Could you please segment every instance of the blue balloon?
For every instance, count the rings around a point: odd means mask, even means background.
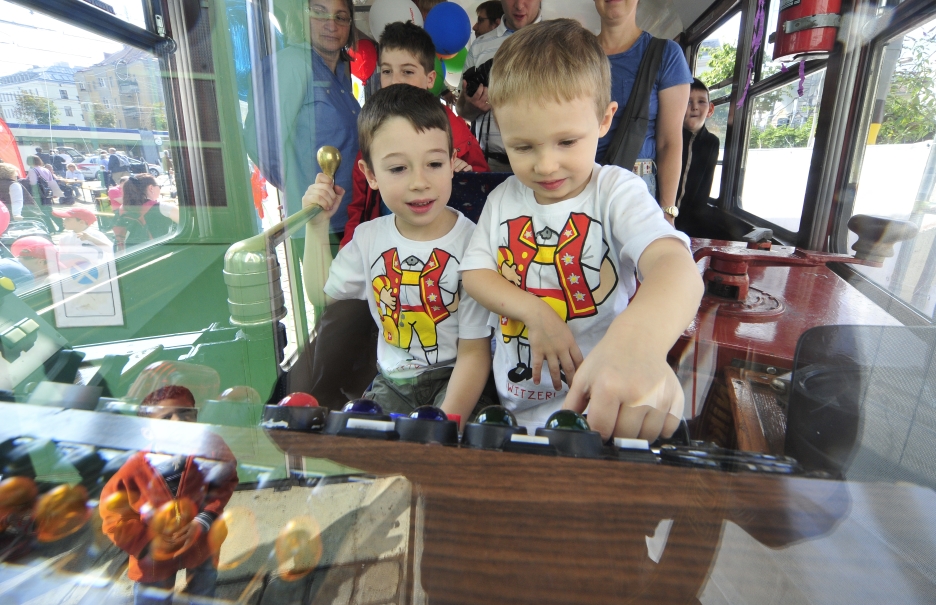
[[[425,20],[424,29],[431,35],[437,54],[442,55],[451,55],[457,53],[466,46],[471,34],[471,22],[469,16],[463,8],[453,2],[442,2],[431,9]]]

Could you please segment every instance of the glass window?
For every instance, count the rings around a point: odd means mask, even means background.
[[[67,90],[61,89],[59,91],[60,98],[63,99],[68,99],[68,94]]]
[[[761,52],[763,57],[759,79],[765,79],[781,71],[783,63],[773,60],[774,43],[770,42],[770,37],[777,29],[777,22],[780,5],[790,4],[782,0],[770,0],[767,15],[767,23]]]
[[[146,28],[145,20],[143,10],[143,0],[84,0],[87,2],[129,23],[141,28]]]
[[[936,167],[936,90],[936,19],[918,28],[893,38],[884,45],[880,56],[877,83],[867,104],[864,117],[869,132],[861,163],[854,170],[856,186],[854,213],[880,216],[913,222],[921,232],[911,240],[898,244],[895,256],[886,260],[883,268],[855,267],[862,273],[927,316],[933,318],[936,305],[936,271],[933,266],[934,242],[933,236],[936,232],[936,196],[934,190]],[[857,237],[849,233],[849,246]]]
[[[934,385],[936,333],[907,332],[888,316],[824,266],[753,268],[745,281],[729,249],[692,242],[711,285],[702,307],[667,358],[676,375],[655,359],[673,397],[683,388],[688,433],[659,448],[639,439],[606,443],[585,429],[600,417],[597,391],[587,418],[567,411],[536,430],[560,405],[551,384],[534,385],[530,370],[536,331],[505,320],[497,344],[519,358],[492,366],[521,409],[514,420],[503,407],[461,434],[433,410],[406,417],[413,404],[438,403],[459,336],[467,357],[448,393],[480,393],[491,365],[486,313],[461,332],[450,320],[473,308],[460,283],[458,238],[418,229],[440,216],[471,233],[445,206],[477,214],[504,174],[470,171],[451,176],[438,127],[418,134],[403,120],[387,119],[371,138],[381,197],[369,191],[365,224],[334,268],[331,292],[356,299],[322,308],[322,284],[346,223],[319,220],[307,231],[301,197],[318,174],[317,151],[327,144],[341,149],[344,169],[354,168],[362,83],[343,52],[354,30],[329,17],[366,2],[314,0],[315,18],[302,17],[307,0],[166,1],[178,49],[160,57],[112,42],[115,27],[72,26],[101,11],[74,0],[75,19],[44,16],[49,0],[0,1],[0,94],[25,117],[0,133],[0,157],[47,162],[70,199],[41,206],[0,233],[0,597],[3,604],[174,602],[377,605],[450,602],[615,603],[641,593],[654,603],[933,603],[936,573],[932,542],[936,505]],[[602,242],[602,220],[555,204],[552,210],[503,216],[489,250],[504,272],[574,324],[613,306],[629,275],[614,263],[621,241]],[[754,87],[757,132],[803,126],[817,71],[801,96],[774,83]],[[344,418],[337,411],[377,377],[377,344],[395,375],[370,397],[400,417],[369,414],[374,404],[359,401]],[[100,262],[99,249],[161,223],[171,229]],[[723,139],[730,103],[721,95],[708,129]],[[481,158],[462,124],[458,148],[471,163]],[[492,401],[490,391],[465,403],[463,421]],[[180,590],[188,578],[191,595],[150,592],[149,579]],[[761,133],[750,153],[785,152]],[[118,224],[141,201],[154,214]],[[3,165],[0,196],[19,191]],[[83,175],[58,174],[67,155]],[[552,0],[544,16],[562,16],[566,3]],[[424,113],[448,119],[433,98]],[[768,168],[795,173],[779,156]],[[379,217],[382,201],[403,215]],[[886,119],[876,132],[880,143],[889,137]],[[649,278],[629,311],[639,310]],[[429,240],[407,242],[400,229]],[[126,175],[125,189],[107,187]]]
[[[811,159],[820,99],[825,76],[825,68],[806,75],[800,95],[800,82],[796,80],[770,90],[764,91],[753,97],[750,105],[752,109],[748,142],[744,159],[740,196],[740,204],[743,209],[795,233],[799,227]]]
[[[738,12],[698,45],[693,74],[709,87],[710,100],[715,106],[715,111],[712,117],[707,119],[705,125],[708,130],[718,138],[720,143],[718,163],[715,170],[710,198],[718,198],[720,191],[722,164],[724,153],[730,99],[734,85],[733,81],[742,13]]]
[[[732,90],[741,18],[742,13],[738,12],[698,45],[695,67],[692,73],[710,88],[710,99],[714,102],[720,99],[729,97]]]

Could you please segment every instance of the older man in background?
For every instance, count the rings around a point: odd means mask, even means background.
[[[480,4],[476,10],[477,20],[472,28],[477,38],[495,29],[500,25],[504,11],[503,7],[500,0],[489,0]]]
[[[472,95],[468,95],[467,82],[463,81],[462,90],[457,102],[457,113],[465,119],[472,121],[473,130],[483,149],[492,172],[512,172],[503,144],[499,130],[491,112],[491,107],[488,101],[486,84],[479,85]],[[500,23],[492,30],[476,39],[469,49],[465,64],[466,73],[472,67],[478,68],[493,58],[496,52],[507,38],[516,31],[541,20],[541,0],[502,0],[503,16]]]

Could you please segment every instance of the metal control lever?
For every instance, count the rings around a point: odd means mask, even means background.
[[[232,324],[240,326],[258,326],[282,319],[286,314],[285,300],[280,280],[280,266],[275,253],[275,247],[282,243],[322,211],[321,206],[313,205],[302,209],[261,233],[232,245],[224,255],[224,279],[228,289],[228,301]],[[317,159],[323,171],[333,178],[341,161],[340,153],[334,147],[326,146],[318,150]]]
[[[725,246],[707,246],[695,251],[693,259],[697,262],[707,257],[712,260],[703,275],[707,294],[732,301],[746,301],[750,290],[749,266],[817,266],[832,262],[859,264],[875,267],[882,267],[883,259],[893,255],[893,244],[914,237],[918,231],[915,225],[910,222],[863,215],[854,215],[847,226],[860,237],[853,247],[857,255],[836,254],[786,247],[779,249],[756,249]]]

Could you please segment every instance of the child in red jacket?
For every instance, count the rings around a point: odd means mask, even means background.
[[[188,583],[184,593],[213,598],[217,576],[218,546],[209,547],[208,534],[212,524],[222,512],[238,483],[235,460],[232,453],[219,437],[211,443],[210,467],[206,459],[190,456],[160,456],[143,452],[133,455],[108,482],[102,490],[100,511],[103,521],[103,531],[116,545],[130,555],[128,577],[134,581],[134,605],[169,604],[178,570],[186,569]],[[139,416],[172,420],[194,421],[196,411],[193,395],[186,387],[168,386],[153,392],[144,399]]]
[[[426,89],[433,88],[437,74],[434,68],[435,48],[431,38],[424,29],[410,22],[398,22],[387,25],[380,38],[380,81],[382,89],[394,84],[404,83]],[[348,220],[341,243],[342,247],[351,241],[356,225],[390,213],[381,202],[379,192],[369,187],[362,168],[363,160],[359,151],[354,167],[352,200],[347,210]],[[464,120],[455,115],[448,107],[444,105],[451,126],[456,157],[455,162],[455,171],[489,172],[489,168],[482,149]]]

